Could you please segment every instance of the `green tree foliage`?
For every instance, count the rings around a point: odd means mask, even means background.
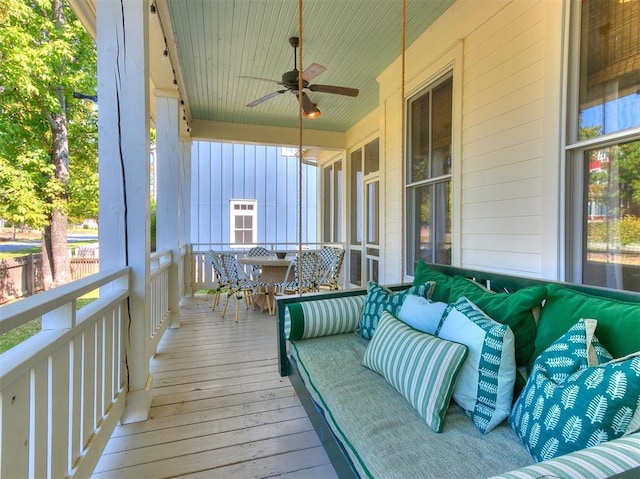
[[[68,263],[65,266],[67,217],[78,219],[97,216],[97,116],[93,102],[74,98],[74,93],[96,95],[96,54],[93,42],[68,6],[61,0],[1,0],[0,6],[0,122],[0,217],[43,229],[43,254],[49,258],[53,283],[60,283],[68,280]]]

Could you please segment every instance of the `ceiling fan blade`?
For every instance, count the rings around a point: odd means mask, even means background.
[[[267,81],[272,83],[281,84],[279,81],[271,79],[257,77],[247,76],[237,76],[238,79],[250,79],[254,80]]]
[[[288,90],[278,90],[251,102],[245,106],[249,107],[253,107],[278,95],[284,93]]]
[[[310,91],[328,93],[336,94],[354,97],[358,96],[359,90],[355,88],[344,87],[328,85],[315,84],[313,85],[309,85],[308,88]]]
[[[310,81],[322,73],[326,71],[326,67],[323,66],[316,63],[312,63],[303,71],[302,75],[302,79],[306,81]]]

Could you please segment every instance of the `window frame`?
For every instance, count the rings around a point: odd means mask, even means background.
[[[588,151],[612,147],[626,143],[640,140],[640,127],[634,127],[600,135],[594,138],[579,140],[580,92],[581,73],[580,69],[582,29],[582,6],[580,2],[571,2],[568,18],[568,53],[566,63],[566,105],[565,109],[566,127],[564,138],[565,201],[564,258],[564,280],[576,283],[585,283],[583,263],[585,257],[587,228],[586,193],[587,172],[585,166],[585,155]]]
[[[253,247],[257,245],[258,222],[258,205],[256,199],[229,199],[230,222],[229,241],[231,249],[244,249]],[[235,242],[235,235],[238,230],[235,226],[235,219],[239,216],[245,217],[248,216],[252,217],[252,243],[239,243]],[[240,212],[248,212],[250,209],[236,209],[235,206],[251,206],[252,215],[240,214]],[[248,231],[248,229],[242,228],[242,231]]]
[[[405,204],[404,224],[405,232],[405,274],[414,275],[414,263],[420,259],[416,254],[419,237],[413,220],[415,216],[415,198],[417,190],[424,187],[436,187],[445,183],[449,183],[449,201],[451,205],[450,214],[450,233],[451,240],[450,263],[455,265],[456,249],[454,218],[456,218],[456,195],[454,191],[454,179],[456,172],[454,157],[457,145],[456,140],[456,119],[457,115],[456,96],[456,73],[454,67],[450,66],[432,78],[421,88],[410,95],[406,99],[406,113],[405,143],[407,147],[405,151],[405,175],[403,179]],[[412,105],[418,100],[431,93],[447,81],[451,81],[452,94],[451,115],[451,136],[449,158],[450,163],[449,173],[415,181],[411,181],[412,161],[411,155],[412,135]],[[432,127],[431,110],[429,113],[430,131]],[[438,204],[431,209],[438,210]]]

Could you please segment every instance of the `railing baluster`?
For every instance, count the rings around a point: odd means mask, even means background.
[[[69,345],[54,351],[49,358],[49,381],[48,385],[49,391],[49,399],[48,403],[50,422],[48,430],[48,455],[50,462],[50,477],[65,477],[69,469],[69,436],[70,432],[69,421],[69,374],[70,369],[69,356]]]
[[[7,387],[2,388],[2,416],[1,421],[3,437],[13,436],[17,440],[7,443],[3,442],[0,460],[0,477],[28,477],[29,465],[28,449],[25,445],[29,446],[31,414],[30,401],[30,375],[23,375]]]

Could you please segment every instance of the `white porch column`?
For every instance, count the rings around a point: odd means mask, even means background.
[[[193,295],[192,281],[192,268],[193,264],[191,254],[192,249],[191,246],[191,150],[192,142],[190,138],[185,138],[180,141],[181,155],[180,188],[180,204],[179,208],[181,237],[181,244],[189,244],[184,267],[184,295],[190,297]]]
[[[129,309],[124,313],[127,324],[126,352],[128,371],[127,405],[122,418],[123,423],[147,419],[150,407],[152,379],[150,374],[148,350],[150,310],[150,269],[149,265],[150,231],[149,199],[150,193],[149,152],[148,24],[149,0],[124,0],[116,5],[109,1],[97,1],[96,27],[97,33],[99,115],[99,169],[100,187],[99,210],[100,269],[128,265],[131,269]]]
[[[172,262],[168,272],[168,300],[171,328],[176,328],[180,326],[179,307],[179,295],[178,272],[180,238],[179,215],[180,183],[179,107],[178,91],[155,90],[154,94],[156,101],[156,156],[157,160],[156,195],[156,251],[172,250]]]

